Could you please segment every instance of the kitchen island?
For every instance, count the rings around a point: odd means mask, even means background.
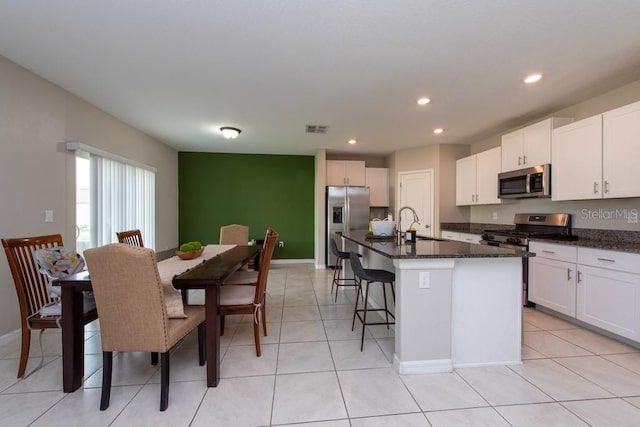
[[[377,268],[394,271],[396,275],[395,328],[395,344],[394,367],[400,374],[440,372],[449,372],[458,367],[521,364],[522,316],[522,258],[530,253],[482,245],[438,239],[419,240],[414,243],[366,239],[366,230],[353,230],[343,236],[344,250],[361,253],[365,268]],[[373,295],[378,306],[382,304],[382,295]]]

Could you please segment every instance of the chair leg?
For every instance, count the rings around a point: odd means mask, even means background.
[[[167,352],[160,353],[161,375],[161,390],[160,407],[160,411],[164,411],[168,408],[169,385],[169,377],[170,373],[169,364],[170,362],[169,351],[165,351]]]
[[[267,336],[266,314],[266,295],[265,298],[263,301],[263,303],[261,311],[261,320],[263,328],[263,332],[264,336]]]
[[[198,327],[198,341],[199,361],[199,365],[202,366],[205,364],[206,358],[206,348],[204,343],[205,339],[206,329],[205,322],[202,322]]]
[[[361,287],[361,280],[357,280],[356,294],[356,298],[352,323],[352,332],[354,329],[355,321],[357,313],[358,308],[359,298],[362,292]],[[366,305],[365,308],[366,310]]]
[[[103,371],[102,386],[101,397],[100,410],[102,411],[106,410],[109,406],[110,402],[110,396],[112,376],[112,362],[113,364],[112,352],[108,351],[103,351]]]
[[[389,329],[389,313],[387,304],[386,287],[386,283],[384,282],[382,282],[383,293],[384,305],[386,321],[387,324],[386,325],[387,329]]]
[[[363,350],[363,345],[366,328],[367,322],[366,320],[367,316],[367,308],[369,291],[371,282],[367,281],[366,283],[366,287],[364,303],[363,320],[361,340],[361,353]]]
[[[224,336],[225,326],[225,317],[226,316],[222,315],[220,317],[220,336]]]
[[[260,326],[259,323],[254,320],[254,338],[256,350],[257,357],[261,357],[260,336],[259,330]]]
[[[154,367],[155,366],[158,364],[158,352],[151,352],[151,363]]]
[[[20,357],[19,368],[17,378],[22,378],[26,370],[30,348],[31,331],[29,329],[26,324],[23,324],[22,329],[21,356]]]
[[[395,297],[394,282],[390,282],[391,289],[393,298],[394,306],[395,304]]]

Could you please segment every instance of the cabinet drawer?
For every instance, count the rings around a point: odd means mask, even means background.
[[[480,235],[468,233],[460,232],[459,235],[459,240],[463,242],[474,243],[479,243],[481,239]]]
[[[453,240],[459,240],[460,238],[460,233],[446,230],[442,230],[441,233],[441,237],[446,239]]]
[[[536,253],[536,257],[551,259],[573,263],[576,263],[577,254],[576,256],[577,247],[564,245],[533,241],[529,245],[529,251]]]
[[[636,254],[621,252],[587,248],[578,248],[578,264],[587,265],[614,270],[640,274],[640,255]]]

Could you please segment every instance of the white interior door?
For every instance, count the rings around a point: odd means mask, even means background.
[[[433,221],[434,213],[434,208],[433,169],[428,170],[407,172],[399,172],[399,182],[400,188],[398,200],[398,209],[405,206],[409,206],[414,208],[420,220],[419,224],[414,224],[418,234],[432,236],[434,227]],[[413,215],[409,210],[405,210],[402,214],[402,218],[398,218],[404,231],[408,229],[413,221]]]

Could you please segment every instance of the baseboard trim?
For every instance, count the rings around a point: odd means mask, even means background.
[[[510,365],[510,366],[517,365],[522,365],[524,362],[516,360],[514,361],[489,362],[473,363],[454,363],[453,367],[456,368],[479,367],[501,366]]]
[[[415,374],[440,373],[453,372],[453,364],[451,359],[428,360],[403,362],[399,360],[395,354],[394,355],[393,363],[395,371],[401,374]]]

